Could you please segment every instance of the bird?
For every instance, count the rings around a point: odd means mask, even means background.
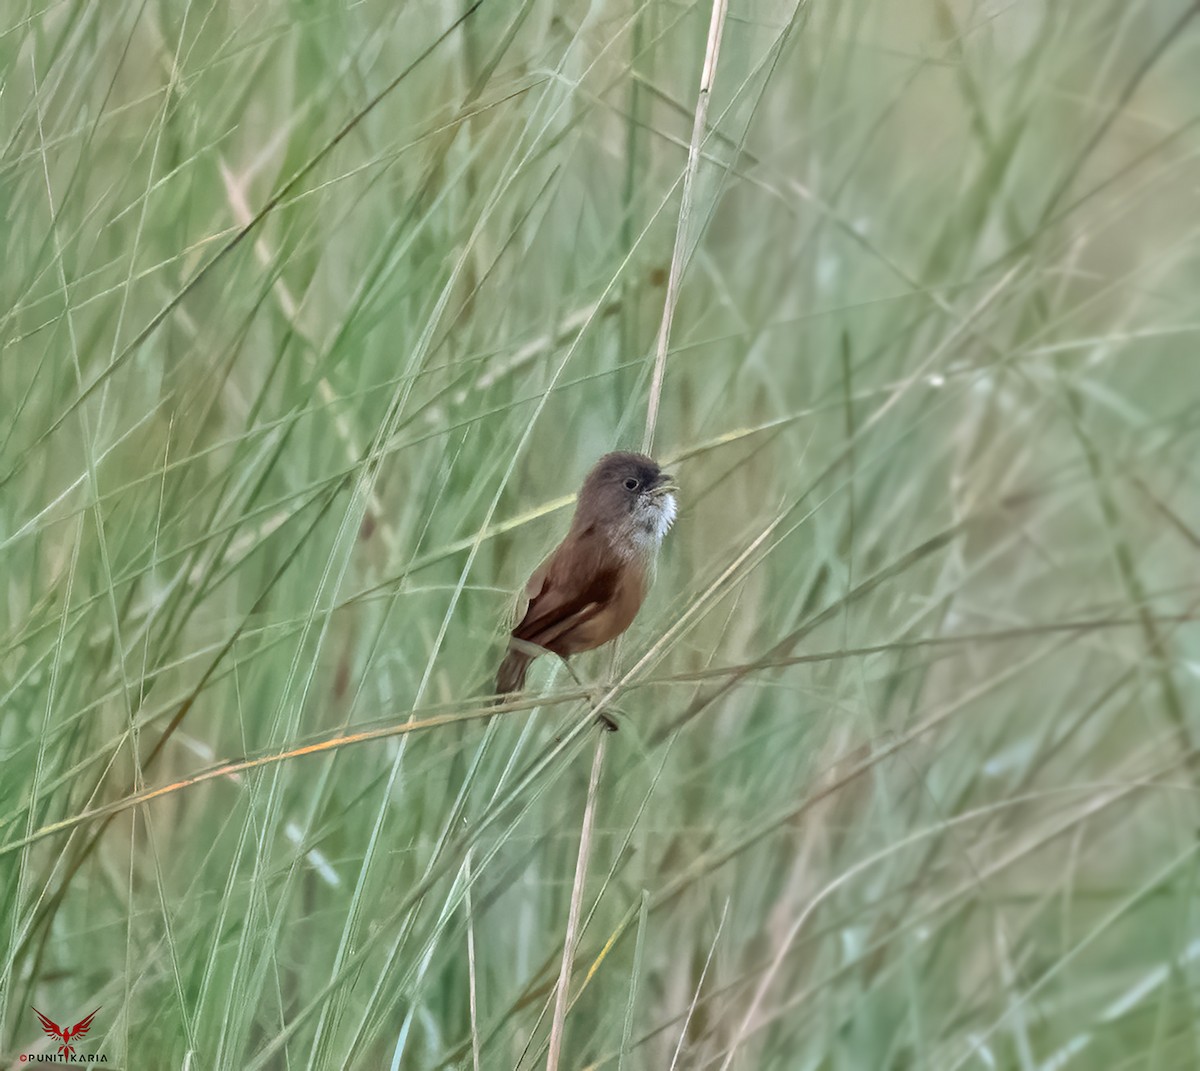
[[[676,481],[645,454],[618,451],[603,455],[588,473],[581,488],[571,526],[565,538],[532,574],[520,595],[506,654],[498,669],[494,690],[499,697],[523,690],[530,662],[545,651],[563,658],[600,647],[624,632],[634,620],[646,596],[657,551],[677,516]]]
[[[74,1053],[74,1047],[69,1043],[74,1039],[86,1035],[99,1008],[69,1028],[63,1029],[35,1008],[33,1008],[39,1020],[46,1035],[52,1039],[61,1041],[58,1052],[63,1058],[69,1061]]]

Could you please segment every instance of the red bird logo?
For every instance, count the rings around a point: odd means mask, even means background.
[[[60,1055],[69,1060],[75,1051],[71,1044],[72,1040],[86,1035],[99,1008],[74,1025],[64,1030],[54,1022],[35,1008],[33,1008],[47,1036],[51,1038],[62,1042],[58,1050]]]

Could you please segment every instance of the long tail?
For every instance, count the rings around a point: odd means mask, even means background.
[[[496,694],[501,696],[520,691],[524,688],[528,667],[532,660],[531,656],[514,649],[509,649],[498,670],[496,681]]]

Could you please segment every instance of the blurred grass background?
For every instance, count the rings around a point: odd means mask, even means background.
[[[306,0],[10,3],[0,25],[0,412],[0,756],[0,1054],[52,1051],[28,1005],[65,1024],[103,1008],[80,1048],[125,1068],[530,1068],[544,1066],[597,732],[573,682],[539,662],[533,698],[485,718],[509,595],[565,530],[571,494],[598,453],[641,443],[711,6],[655,0],[313,3]],[[1200,495],[1196,293],[1200,292],[1200,4],[1031,0],[1015,3],[731,0],[681,250],[683,271],[655,443],[684,488],[651,598],[618,652],[579,659],[586,678],[623,680],[596,792],[561,1067],[775,1069],[1195,1068],[1200,1065],[1200,901],[1197,897]]]

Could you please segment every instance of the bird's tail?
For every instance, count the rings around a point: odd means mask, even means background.
[[[497,696],[502,696],[521,691],[524,687],[528,668],[532,660],[531,656],[520,651],[510,648],[498,669],[495,688]]]

